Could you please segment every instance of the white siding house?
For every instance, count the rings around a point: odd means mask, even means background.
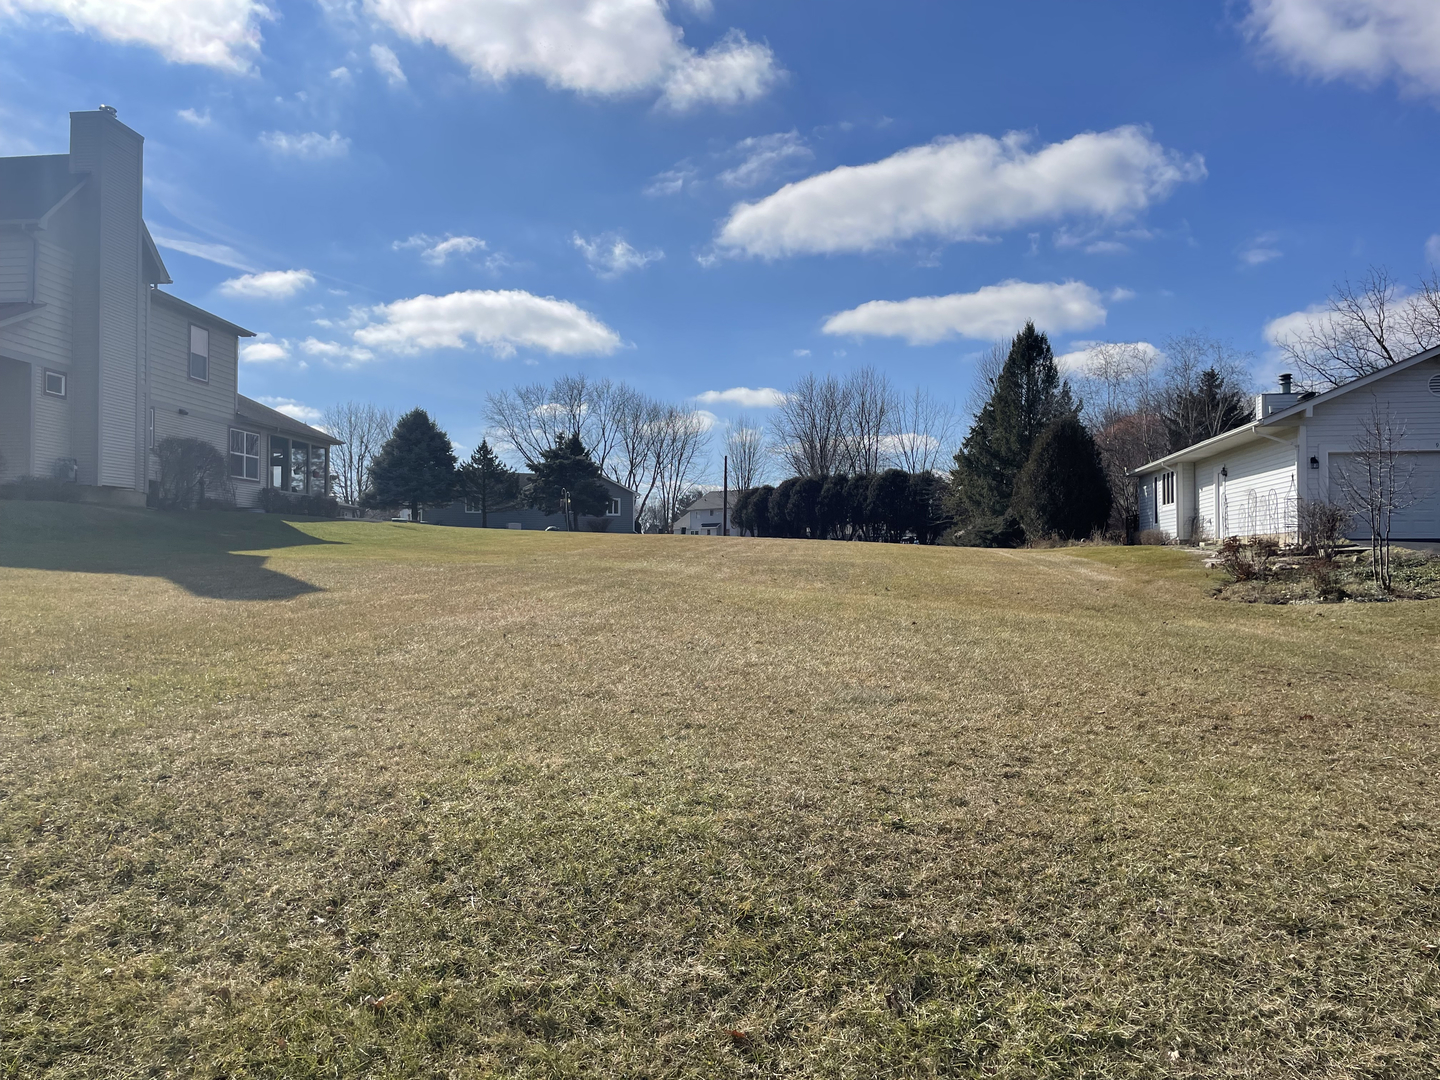
[[[169,435],[206,440],[227,456],[239,505],[254,505],[265,485],[306,493],[328,492],[328,448],[339,441],[238,394],[239,339],[253,333],[159,289],[172,281],[142,217],[143,139],[105,108],[71,114],[69,154],[0,158],[0,481],[27,475],[66,478],[87,487],[89,499],[141,504],[159,477],[154,446]]]
[[[1175,540],[1197,542],[1233,536],[1296,537],[1300,502],[1322,500],[1344,504],[1338,478],[1352,460],[1366,420],[1377,410],[1392,416],[1404,434],[1398,449],[1411,456],[1413,504],[1395,516],[1395,540],[1440,541],[1440,351],[1437,347],[1321,394],[1291,393],[1288,376],[1282,376],[1281,393],[1258,395],[1254,421],[1134,470],[1139,488],[1140,529],[1159,529]],[[1353,521],[1351,535],[1360,537],[1364,527]]]
[[[673,533],[691,535],[721,535],[723,526],[725,535],[741,535],[741,531],[734,525],[733,512],[738,491],[713,490],[702,494],[682,512],[672,529]]]

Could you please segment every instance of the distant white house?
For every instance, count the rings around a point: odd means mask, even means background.
[[[726,530],[724,535],[742,535],[742,531],[734,526],[733,515],[736,499],[740,493],[732,488],[728,493],[728,514],[726,510],[727,499],[724,490],[713,490],[702,495],[681,514],[672,530],[675,534],[698,535],[721,535],[722,519]]]
[[[1132,473],[1138,480],[1140,529],[1160,529],[1174,539],[1190,542],[1234,536],[1295,536],[1301,500],[1343,502],[1339,479],[1350,465],[1365,422],[1377,407],[1389,411],[1406,433],[1399,449],[1414,455],[1412,488],[1417,501],[1394,516],[1394,540],[1440,541],[1440,348],[1435,348],[1320,394],[1292,392],[1290,375],[1281,376],[1280,392],[1257,395],[1253,422],[1144,465]],[[1363,523],[1353,522],[1351,536],[1361,536]]]

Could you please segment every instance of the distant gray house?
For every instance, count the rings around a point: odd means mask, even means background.
[[[491,510],[483,516],[477,501],[460,499],[442,508],[430,508],[422,511],[422,518],[426,523],[467,527],[482,527],[482,516],[488,519],[488,528],[543,530],[551,527],[562,531],[568,528],[565,518],[559,514],[548,514],[524,505],[523,491],[534,479],[530,473],[519,473],[521,497],[505,508]],[[634,493],[608,478],[601,477],[602,482],[610,492],[610,502],[605,514],[594,517],[581,516],[581,530],[625,533],[634,531]]]
[[[238,393],[238,343],[252,332],[159,289],[172,281],[142,217],[143,139],[105,107],[71,114],[69,154],[0,158],[0,482],[28,474],[77,480],[89,499],[139,505],[158,480],[157,442],[171,435],[203,439],[226,454],[238,504],[254,506],[264,486],[299,493],[329,493],[329,447],[341,441]]]

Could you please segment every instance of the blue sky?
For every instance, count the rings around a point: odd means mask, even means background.
[[[265,334],[240,374],[244,393],[291,402],[298,416],[348,397],[429,409],[462,447],[480,440],[486,391],[568,371],[621,378],[669,400],[692,399],[724,420],[741,406],[703,393],[785,386],[801,373],[877,365],[897,382],[964,401],[979,354],[1032,316],[1065,354],[1096,340],[1153,342],[1199,327],[1255,352],[1257,376],[1274,374],[1266,328],[1322,301],[1335,281],[1377,264],[1412,282],[1440,251],[1432,175],[1440,164],[1440,5],[1431,0],[1245,0],[1233,3],[759,2],[755,0],[265,0],[0,0],[0,154],[64,152],[68,111],[109,103],[146,139],[146,212],[181,296]]]

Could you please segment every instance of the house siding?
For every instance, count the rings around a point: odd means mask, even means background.
[[[42,238],[35,253],[36,265],[35,302],[45,304],[43,309],[23,321],[0,329],[0,352],[9,355],[21,354],[24,358],[67,370],[72,360],[71,334],[73,258],[67,250]],[[19,232],[0,233],[0,302],[30,302],[30,262],[32,255],[30,238]]]
[[[0,480],[13,479],[31,472],[30,449],[30,412],[33,395],[31,366],[15,360],[0,357]]]
[[[152,294],[149,307],[149,346],[148,365],[151,404],[155,409],[155,442],[170,436],[198,438],[227,453],[230,427],[236,426],[235,411],[238,371],[238,337],[212,322],[178,309]],[[203,382],[189,378],[189,333],[191,324],[204,327],[210,332],[209,382]],[[153,461],[147,476],[159,476]],[[254,504],[254,496],[242,505]],[[237,482],[237,497],[241,489]]]
[[[1199,505],[1199,516],[1205,520],[1205,531],[1221,538],[1293,534],[1296,528],[1297,506],[1296,446],[1266,439],[1195,462],[1196,475],[1210,477],[1210,505]],[[1294,437],[1295,432],[1282,429],[1271,432],[1277,438]],[[1215,488],[1214,474],[1223,468],[1229,473]]]

